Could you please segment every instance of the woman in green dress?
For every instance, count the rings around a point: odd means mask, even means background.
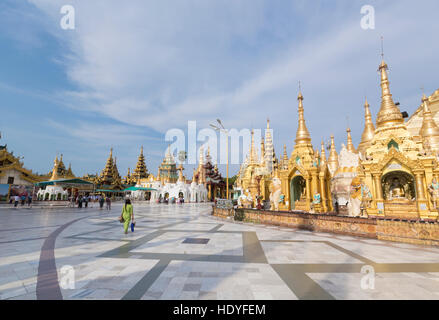
[[[134,218],[133,207],[131,203],[130,199],[126,199],[125,203],[122,210],[122,216],[124,220],[124,231],[126,235],[128,232],[128,228],[129,228],[131,223],[133,222],[134,224]]]

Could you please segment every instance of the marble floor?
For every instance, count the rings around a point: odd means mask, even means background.
[[[212,217],[210,204],[167,205],[163,204],[134,204],[136,223],[135,231],[125,235],[117,218],[120,214],[122,205],[115,203],[111,211],[94,208],[13,209],[0,208],[0,299],[218,299],[222,300],[261,299],[291,300],[300,299],[439,299],[439,248],[427,247],[268,226],[239,223]]]

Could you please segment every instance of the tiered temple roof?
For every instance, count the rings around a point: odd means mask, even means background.
[[[137,180],[143,179],[148,177],[148,171],[146,166],[145,159],[143,152],[143,147],[142,145],[141,150],[138,159],[137,164],[132,176],[134,180],[139,181]]]

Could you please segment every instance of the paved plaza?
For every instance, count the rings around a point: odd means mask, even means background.
[[[211,216],[211,204],[135,204],[134,208],[137,225],[134,233],[123,234],[122,225],[117,221],[122,204],[114,204],[110,212],[96,208],[18,209],[0,208],[0,299],[225,299],[229,300],[256,299],[439,299],[439,248],[427,247],[283,228],[226,221]],[[65,287],[66,274],[74,275],[74,289]],[[375,271],[374,276],[364,270]]]

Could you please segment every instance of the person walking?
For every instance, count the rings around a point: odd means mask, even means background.
[[[89,200],[87,195],[85,195],[83,199],[84,199],[85,208],[88,208],[88,200]]]
[[[111,199],[110,197],[106,197],[106,208],[107,210],[111,210]]]
[[[78,208],[82,208],[82,204],[83,200],[82,196],[79,196],[78,199]]]
[[[122,215],[124,226],[124,233],[127,234],[128,232],[128,228],[129,228],[131,224],[135,224],[134,220],[134,216],[133,207],[131,203],[130,199],[126,199],[123,207],[121,217]],[[133,232],[133,228],[131,228],[132,230]]]
[[[17,208],[18,206],[19,200],[20,202],[20,198],[17,194],[14,198],[14,207]]]
[[[29,194],[28,196],[27,203],[29,208],[33,207],[32,206],[32,195]]]
[[[105,200],[103,196],[99,196],[99,202],[100,208],[102,211],[103,207]]]

